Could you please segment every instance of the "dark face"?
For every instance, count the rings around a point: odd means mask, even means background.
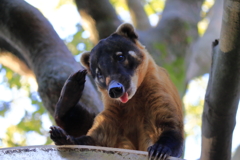
[[[90,70],[92,75],[98,86],[102,89],[108,90],[109,96],[112,98],[119,98],[123,103],[126,99],[126,96],[131,96],[135,93],[133,85],[133,78],[137,68],[140,64],[142,60],[142,55],[140,51],[137,47],[135,43],[129,39],[124,37],[117,34],[114,34],[109,37],[105,39],[100,41],[92,50],[90,54]]]

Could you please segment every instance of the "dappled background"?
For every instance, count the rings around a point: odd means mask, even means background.
[[[222,0],[202,0],[168,0],[168,3],[164,0],[110,0],[111,5],[116,10],[105,9],[107,15],[113,15],[110,17],[96,17],[96,15],[87,14],[87,4],[81,8],[81,0],[77,0],[78,6],[72,0],[27,0],[27,2],[39,9],[50,22],[60,37],[65,43],[75,58],[79,63],[79,54],[84,51],[89,50],[101,39],[109,35],[108,30],[115,29],[121,22],[129,22],[134,24],[138,31],[139,37],[142,42],[153,56],[157,63],[167,69],[171,78],[177,87],[184,103],[186,140],[185,159],[196,159],[200,157],[201,139],[201,115],[203,108],[204,97],[208,79],[208,74],[211,62],[211,49],[212,41],[219,38],[220,32],[222,12]],[[1,126],[0,133],[0,147],[9,147],[31,145],[53,144],[49,138],[48,129],[54,122],[49,111],[45,108],[37,91],[38,85],[31,70],[23,66],[20,67],[10,63],[13,58],[8,53],[0,52],[0,72],[0,122]],[[240,127],[237,123],[234,133],[232,147],[234,152],[240,142],[240,140],[237,135],[240,135]],[[95,19],[99,25],[95,25],[91,19]],[[105,22],[104,19],[109,19],[115,22]],[[109,28],[103,25],[100,23],[109,24]],[[101,6],[96,12],[101,11]]]

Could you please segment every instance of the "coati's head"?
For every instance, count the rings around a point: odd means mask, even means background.
[[[126,23],[118,27],[117,31],[107,38],[102,40],[89,52],[84,52],[82,55],[80,60],[82,64],[91,74],[98,86],[101,92],[107,94],[114,99],[119,100],[123,103],[125,103],[134,96],[138,87],[141,83],[144,77],[146,70],[146,52],[144,45],[143,47],[138,40],[138,37],[134,30],[133,25]]]

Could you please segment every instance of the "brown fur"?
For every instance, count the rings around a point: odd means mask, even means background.
[[[171,82],[167,73],[163,68],[157,66],[152,58],[139,41],[136,40],[136,46],[140,49],[143,54],[143,58],[141,63],[138,67],[135,74],[132,78],[137,84],[137,90],[134,96],[125,104],[119,102],[109,97],[108,93],[106,90],[99,88],[102,94],[102,98],[104,103],[105,109],[96,117],[92,128],[88,131],[87,135],[92,137],[97,145],[102,146],[132,149],[146,151],[148,147],[154,144],[159,138],[163,130],[171,129],[180,131],[183,136],[182,109],[182,104],[177,91],[172,82]]]
[[[152,58],[143,45],[138,41],[137,36],[132,25],[128,24],[123,24],[112,35],[105,39],[100,41],[91,51],[83,53],[81,58],[81,62],[93,77],[101,93],[105,108],[95,119],[93,125],[92,122],[94,115],[88,112],[78,101],[81,96],[84,86],[86,71],[80,71],[70,76],[64,86],[59,100],[56,109],[55,119],[62,128],[53,126],[50,131],[52,140],[58,145],[64,145],[68,144],[77,145],[95,145],[140,150],[144,151],[148,150],[149,158],[161,159],[165,160],[167,156],[173,156],[177,157],[181,156],[183,143],[183,122],[181,102],[176,89],[172,82],[171,82],[167,73],[163,68],[157,66]]]

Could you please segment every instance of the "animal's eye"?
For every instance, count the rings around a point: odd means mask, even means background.
[[[122,55],[117,55],[117,61],[119,62],[123,62],[125,59],[126,58]]]

